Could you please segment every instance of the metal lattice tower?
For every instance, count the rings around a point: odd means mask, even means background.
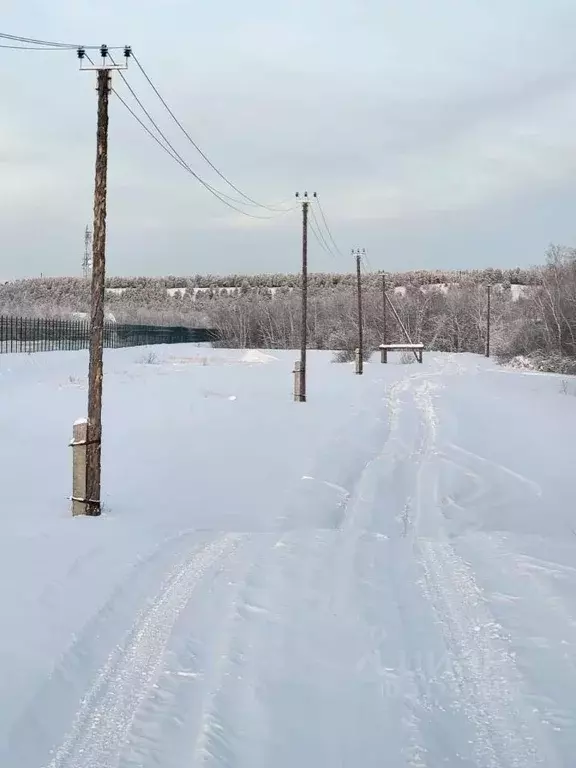
[[[92,268],[92,233],[87,225],[86,227],[84,237],[84,252],[82,264],[84,279],[88,279],[90,276]]]

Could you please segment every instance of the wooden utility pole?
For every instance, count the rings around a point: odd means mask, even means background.
[[[488,284],[487,289],[487,310],[486,333],[486,350],[485,354],[488,359],[490,356],[491,330],[491,286],[492,285]]]
[[[97,73],[98,82],[97,143],[94,198],[93,255],[91,290],[89,362],[88,385],[88,424],[87,433],[86,514],[96,516],[101,514],[101,463],[103,363],[103,337],[104,315],[107,184],[108,142],[108,109],[111,77],[108,69],[99,69]]]
[[[365,254],[365,250],[356,249],[351,251],[354,256],[355,254],[356,262],[357,286],[357,311],[358,333],[358,358],[356,368],[356,373],[362,376],[363,372],[364,351],[363,346],[363,324],[362,301],[361,263],[361,259]]]
[[[304,192],[302,199],[298,192],[295,197],[299,198],[302,206],[302,259],[301,324],[301,345],[299,367],[299,381],[298,386],[294,393],[294,399],[298,402],[306,402],[307,396],[306,386],[307,384],[306,376],[307,370],[307,333],[308,311],[308,216],[310,201],[308,197],[308,193]]]
[[[382,301],[383,323],[383,333],[382,344],[388,344],[387,335],[387,312],[386,289],[386,276],[383,272],[382,277]]]
[[[108,47],[104,45],[100,47],[101,64],[85,68],[86,51],[81,48],[77,50],[82,70],[97,71],[98,106],[97,111],[97,142],[95,171],[92,273],[91,282],[90,331],[88,385],[88,418],[86,427],[86,493],[84,501],[85,515],[99,516],[101,512],[101,468],[102,422],[103,357],[106,238],[107,190],[109,103],[111,84],[111,70],[126,69],[131,50],[124,48],[125,64],[121,67],[110,61]]]

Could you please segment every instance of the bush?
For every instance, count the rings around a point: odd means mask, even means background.
[[[498,355],[499,362],[520,370],[530,370],[542,372],[563,374],[576,376],[576,358],[561,356],[557,354],[545,354],[538,352],[526,356],[520,355],[512,357],[508,355]]]
[[[355,349],[343,349],[335,352],[332,359],[332,362],[337,363],[347,363],[354,362],[355,358]]]
[[[142,364],[153,365],[158,364],[159,360],[157,356],[154,352],[150,352],[145,354],[137,361]]]
[[[413,353],[407,351],[403,351],[400,357],[400,364],[410,364],[415,363],[415,357]]]
[[[333,356],[332,361],[334,363],[350,363],[355,362],[356,348],[348,347],[344,349],[336,351]],[[363,361],[368,362],[372,356],[373,350],[366,347],[363,351]]]

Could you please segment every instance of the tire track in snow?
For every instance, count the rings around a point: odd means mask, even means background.
[[[476,453],[469,451],[458,445],[453,443],[448,443],[447,447],[453,451],[457,452],[466,457],[481,465],[487,466],[496,470],[525,485],[538,497],[542,497],[542,489],[538,483],[498,462],[494,462]]]
[[[202,764],[210,759],[220,766],[219,759],[227,765],[238,758],[236,749],[243,754],[254,744],[262,741],[261,732],[264,728],[265,712],[254,716],[258,703],[253,696],[253,666],[258,657],[252,654],[260,638],[257,628],[267,621],[270,607],[261,593],[271,574],[267,561],[278,539],[273,533],[244,534],[241,547],[211,570],[210,589],[193,596],[179,616],[165,650],[162,667],[140,705],[121,750],[117,768],[157,766],[170,767]]]
[[[387,437],[379,451],[364,467],[353,486],[342,525],[337,533],[335,557],[336,564],[332,600],[334,616],[348,616],[355,603],[359,580],[367,582],[360,575],[368,565],[366,558],[366,546],[368,542],[383,545],[389,536],[381,532],[375,516],[380,507],[380,493],[383,476],[395,481],[395,469],[414,460],[418,462],[424,450],[423,434],[415,434],[406,443],[403,417],[405,409],[404,396],[410,394],[413,383],[433,374],[419,373],[409,375],[393,384],[388,391],[387,402],[389,417],[389,429]],[[387,744],[389,764],[404,764],[420,768],[426,768],[424,741],[417,719],[407,702],[417,696],[416,688],[410,680],[404,679],[406,699],[401,709],[387,709],[390,705],[385,689],[385,676],[393,675],[393,670],[387,668],[392,662],[387,648],[383,659],[382,638],[387,638],[390,628],[377,625],[371,631],[371,639],[364,638],[365,646],[357,674],[372,674],[372,684],[379,682],[382,688],[380,701],[373,702],[381,716],[395,724],[391,727],[401,740]],[[408,515],[409,500],[403,511]],[[407,517],[403,525],[408,525]]]
[[[474,727],[476,738],[473,746],[480,765],[487,768],[527,768],[531,766],[552,765],[548,754],[543,755],[538,736],[539,726],[529,713],[518,689],[520,677],[499,626],[490,614],[470,568],[461,560],[448,543],[421,541],[419,545],[425,577],[424,591],[438,616],[445,639],[449,665],[453,675],[453,682],[457,688],[455,695]]]
[[[436,530],[428,537],[422,538],[416,529],[415,547],[424,575],[423,590],[437,615],[445,640],[447,654],[452,673],[445,681],[455,686],[454,697],[461,705],[474,726],[476,738],[473,747],[481,768],[529,768],[533,766],[553,766],[557,764],[538,721],[528,709],[521,690],[522,681],[502,631],[491,615],[471,568],[459,556],[447,539],[438,510],[438,477],[431,464],[437,451],[437,436],[438,420],[429,383],[422,383],[413,395],[428,432],[425,454],[418,471],[417,488],[417,525],[424,523],[430,531],[431,522]],[[504,472],[518,480],[530,481],[511,472]]]
[[[151,605],[140,612],[125,642],[113,650],[82,701],[70,731],[45,768],[112,768],[118,763],[121,748],[129,732],[134,716],[159,672],[164,651],[177,618],[190,599],[191,593],[218,562],[230,556],[242,541],[241,535],[227,535],[212,542],[182,565],[177,566],[168,574],[160,591]]]
[[[483,576],[495,614],[503,613],[503,621],[513,628],[513,647],[519,668],[523,670],[528,695],[534,711],[560,754],[574,754],[576,742],[575,724],[576,720],[573,692],[576,688],[576,614],[571,600],[566,598],[574,593],[574,569],[552,560],[543,560],[521,552],[507,536],[495,537],[483,535],[473,537],[466,551],[473,562],[490,563],[490,571]]]

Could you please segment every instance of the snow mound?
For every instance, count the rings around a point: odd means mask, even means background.
[[[272,362],[278,360],[278,358],[266,353],[261,352],[257,350],[249,350],[241,357],[241,362],[246,363],[259,363],[263,364]]]

